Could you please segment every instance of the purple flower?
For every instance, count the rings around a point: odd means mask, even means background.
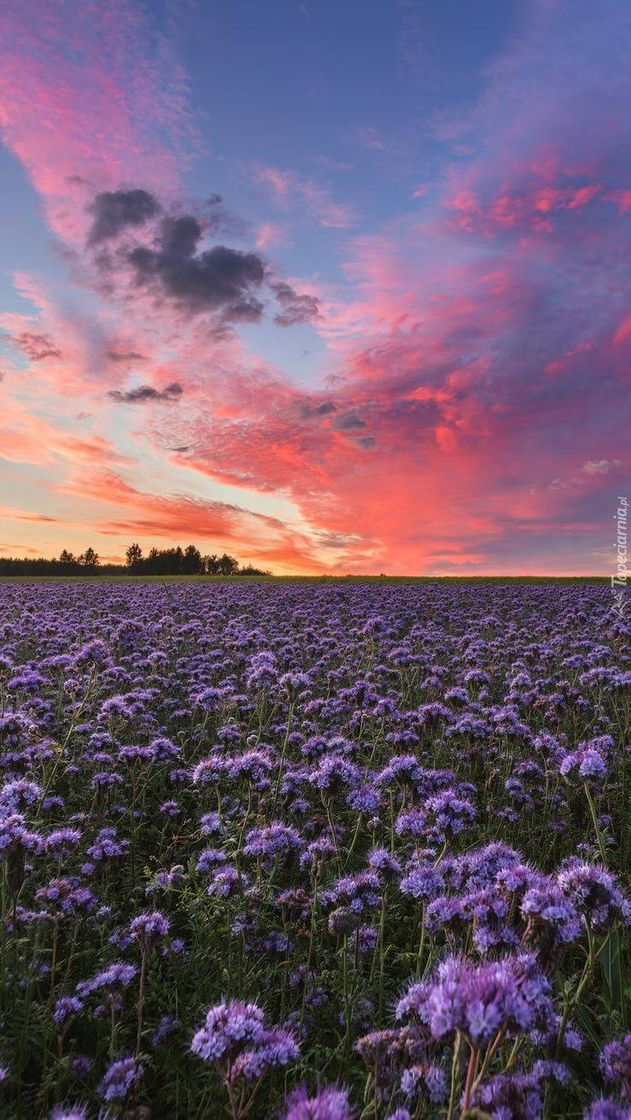
[[[516,956],[477,965],[456,957],[449,957],[439,965],[434,979],[412,985],[397,1007],[397,1018],[415,1016],[428,1025],[433,1038],[438,1039],[455,1031],[463,1032],[475,1046],[486,1045],[501,1027],[513,1033],[524,1032],[533,1025],[543,1000],[547,1000],[549,982],[534,968],[530,959]]]
[[[368,863],[369,867],[377,871],[386,878],[395,878],[401,875],[401,866],[398,860],[385,848],[375,848],[368,854]]]
[[[603,1048],[600,1060],[601,1068],[606,1081],[618,1084],[622,1095],[631,1102],[631,1034],[627,1034],[623,1038],[612,1041]]]
[[[492,1116],[496,1120],[512,1120],[513,1116],[525,1120],[541,1120],[546,1084],[553,1081],[565,1086],[570,1078],[565,1067],[559,1063],[542,1061],[537,1061],[528,1072],[515,1071],[509,1075],[499,1074],[486,1079],[473,1094],[472,1105],[484,1114]]]
[[[439,1104],[448,1097],[448,1078],[444,1069],[426,1062],[414,1064],[403,1072],[400,1082],[400,1089],[407,1099],[419,1099],[424,1097],[434,1104]]]
[[[70,1066],[73,1074],[79,1078],[87,1077],[93,1065],[93,1060],[85,1055],[80,1055],[71,1060]]]
[[[342,754],[332,754],[324,757],[310,776],[310,780],[317,788],[330,794],[337,792],[345,787],[355,788],[359,781],[360,772],[358,767]],[[374,795],[372,790],[368,790],[369,798],[369,805],[374,804]],[[359,811],[367,811],[362,808],[362,804],[358,803],[357,807]]]
[[[18,813],[11,813],[0,817],[0,855],[5,855],[9,851],[18,849],[29,850],[38,849],[41,844],[41,838],[38,834],[28,830],[23,816]]]
[[[96,862],[121,858],[129,850],[129,841],[125,840],[119,840],[116,829],[108,826],[100,830],[94,844],[87,848],[87,854]]]
[[[327,927],[331,935],[337,937],[345,937],[356,931],[359,927],[361,923],[360,916],[344,905],[335,909],[331,912],[328,918]]]
[[[200,822],[201,831],[206,836],[221,832],[222,830],[221,820],[218,812],[211,812],[203,815]]]
[[[429,864],[425,865],[419,864],[412,867],[401,880],[400,885],[401,892],[418,900],[430,900],[436,898],[444,888],[444,879],[440,869]]]
[[[52,852],[58,856],[65,854],[66,849],[73,848],[80,842],[82,835],[81,830],[70,828],[60,828],[50,833],[44,840],[45,848],[47,852]]]
[[[354,1113],[350,1106],[346,1090],[333,1086],[323,1087],[312,1096],[305,1087],[298,1088],[287,1098],[283,1115],[283,1120],[352,1120]]]
[[[72,996],[59,997],[55,1005],[55,1010],[53,1014],[53,1020],[58,1026],[62,1026],[71,1016],[81,1011],[83,1007],[83,1003],[78,997]]]
[[[581,932],[580,918],[574,906],[555,883],[542,878],[540,882],[528,889],[523,897],[520,908],[522,915],[526,918],[536,937],[543,934],[562,944],[567,944],[578,939]]]
[[[295,829],[277,821],[266,827],[253,829],[248,832],[246,838],[246,843],[243,848],[243,854],[247,856],[262,857],[268,865],[282,857],[287,858],[303,848],[304,844],[300,835]]]
[[[377,777],[377,783],[387,788],[393,786],[415,786],[423,772],[417,758],[412,755],[400,755],[392,758]]]
[[[631,1120],[631,1108],[613,1101],[600,1098],[592,1103],[583,1114],[583,1120]]]
[[[365,1063],[369,1080],[376,1099],[381,1101],[389,1099],[394,1091],[398,1088],[403,1073],[412,1066],[427,1061],[427,1042],[413,1024],[394,1029],[375,1031],[360,1038],[355,1045],[355,1049]]]
[[[560,773],[565,777],[569,777],[575,774],[584,779],[602,780],[606,775],[608,767],[607,759],[601,748],[589,743],[584,743],[575,751],[565,755],[560,764]]]
[[[162,1016],[151,1038],[151,1043],[154,1048],[161,1044],[172,1032],[178,1028],[180,1024],[178,1019],[172,1015],[166,1015]]]
[[[34,782],[23,779],[7,782],[0,790],[0,807],[6,812],[17,811],[21,803],[25,805],[30,805],[40,800],[43,795],[42,788]]]
[[[205,872],[212,868],[226,863],[227,857],[224,852],[220,849],[208,847],[201,852],[197,860],[196,869],[201,872]]]
[[[180,808],[177,801],[171,799],[163,802],[159,807],[159,811],[166,816],[173,818],[177,816],[180,812]]]
[[[331,888],[322,895],[323,901],[334,904],[344,904],[354,913],[360,913],[367,909],[373,908],[379,905],[381,900],[381,886],[379,875],[374,870],[366,870],[353,875],[344,876],[336,881]]]
[[[130,1090],[141,1078],[144,1070],[143,1065],[130,1055],[117,1060],[111,1063],[107,1070],[98,1087],[98,1094],[107,1102],[118,1100],[125,1098]]]
[[[245,876],[239,872],[237,868],[231,865],[222,865],[211,866],[211,882],[207,889],[208,896],[216,895],[223,898],[227,898],[243,891],[248,882]]]
[[[397,818],[395,825],[395,831],[398,836],[404,836],[419,837],[425,835],[427,826],[427,815],[423,810],[415,808],[401,813]]]
[[[254,1003],[246,1004],[240,1001],[229,1001],[212,1007],[207,1013],[204,1026],[195,1033],[191,1045],[191,1050],[206,1062],[220,1066],[223,1073],[230,1081],[240,1078],[247,1080],[257,1079],[266,1071],[278,1066],[285,1066],[298,1057],[299,1049],[296,1039],[290,1032],[277,1027],[267,1028],[263,1011]]]
[[[558,882],[561,890],[595,929],[607,929],[614,923],[619,921],[628,925],[631,921],[631,904],[618,887],[615,876],[602,866],[585,863],[576,858],[571,858],[562,867],[558,875]]]
[[[129,985],[135,977],[138,971],[135,965],[119,962],[115,962],[97,973],[90,979],[77,984],[76,992],[82,999],[96,992],[105,991],[111,993],[116,992]]]
[[[129,928],[130,940],[139,942],[144,949],[150,949],[161,939],[168,935],[170,926],[169,920],[158,911],[140,914],[131,921]]]
[[[425,808],[434,821],[434,831],[437,839],[442,841],[448,836],[457,836],[474,820],[476,813],[475,807],[470,801],[457,796],[453,789],[448,789],[427,799]]]

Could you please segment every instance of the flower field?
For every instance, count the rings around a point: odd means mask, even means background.
[[[568,1117],[615,1120],[631,1117],[631,812],[631,627],[612,612],[606,584],[289,584],[5,584],[0,587],[0,856],[2,860],[0,1110],[1,1117],[274,1118],[281,1120],[406,1120],[416,1118],[519,1120]]]

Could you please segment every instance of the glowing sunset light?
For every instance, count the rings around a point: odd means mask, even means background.
[[[395,0],[370,4],[281,0],[275,5],[142,3],[138,0],[23,0],[0,13],[0,168],[5,219],[0,303],[0,555],[46,555],[93,545],[103,557],[123,559],[127,545],[197,544],[282,573],[503,574],[610,573],[612,515],[630,477],[631,390],[631,203],[628,57],[631,40],[631,8],[618,0],[479,0]]]

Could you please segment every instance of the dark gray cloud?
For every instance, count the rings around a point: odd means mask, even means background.
[[[300,406],[300,414],[302,418],[307,419],[317,418],[337,412],[337,407],[333,401],[326,401],[316,405],[306,402]]]
[[[350,431],[366,427],[366,422],[354,413],[350,412],[333,418],[332,425],[336,430],[343,431]]]
[[[136,188],[128,190],[107,191],[98,193],[88,208],[93,220],[88,233],[88,245],[95,245],[116,237],[126,228],[139,228],[161,211],[161,206],[155,197],[146,190]]]
[[[372,436],[364,436],[356,438],[355,443],[364,450],[368,450],[374,448],[376,445],[376,439]]]
[[[288,282],[278,281],[270,285],[282,309],[274,318],[277,325],[284,326],[291,326],[312,321],[320,316],[318,299],[314,296],[307,294],[298,294]]]
[[[148,385],[142,385],[130,390],[123,391],[119,390],[112,390],[108,392],[108,396],[120,403],[136,404],[151,401],[173,401],[179,399],[183,394],[184,390],[178,382],[173,382],[162,390],[158,390]]]
[[[161,226],[160,251],[166,261],[180,260],[193,257],[199,242],[203,235],[203,229],[198,219],[192,215],[183,215],[175,218],[168,217],[163,220]]]
[[[62,358],[63,356],[60,350],[47,335],[30,332],[24,332],[10,337],[12,341],[31,361],[40,361],[49,358]]]
[[[201,252],[196,251],[204,232],[200,222],[191,215],[163,219],[157,248],[138,246],[129,252],[128,259],[134,271],[137,284],[153,287],[161,294],[174,300],[179,306],[193,314],[209,310],[220,312],[224,321],[257,321],[262,315],[263,305],[255,294],[263,285],[266,279],[266,265],[257,253],[239,251],[219,244]]]
[[[92,261],[100,273],[103,290],[115,294],[117,273],[129,267],[135,286],[151,290],[157,297],[170,300],[189,315],[211,312],[216,316],[215,329],[220,332],[236,322],[257,322],[263,315],[266,297],[272,296],[279,307],[273,321],[282,328],[310,322],[320,316],[319,301],[314,295],[299,293],[287,282],[274,276],[263,257],[257,253],[233,248],[219,242],[220,238],[245,237],[249,227],[223,207],[221,195],[211,194],[204,202],[201,214],[167,212],[153,194],[140,188],[101,192],[94,197],[88,208],[92,218],[86,244],[92,249]],[[121,232],[138,230],[148,225],[147,235],[116,242]],[[111,361],[125,361],[122,354],[112,350],[107,355]],[[202,247],[204,238],[216,241],[209,248]]]
[[[136,362],[145,361],[146,357],[141,353],[132,350],[124,351],[108,350],[105,355],[109,361],[116,363],[121,362]]]

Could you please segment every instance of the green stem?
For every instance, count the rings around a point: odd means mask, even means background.
[[[584,787],[597,839],[602,862],[606,866],[607,860],[606,851],[601,831],[598,822],[596,810],[592,796],[587,782],[585,782]]]
[[[140,1053],[141,1045],[145,991],[147,953],[144,949],[141,956],[141,968],[139,986],[137,1023],[136,1044],[136,1056]]]
[[[454,1113],[456,1102],[459,1058],[462,1040],[461,1032],[457,1031],[452,1062],[450,1095],[446,1120],[453,1120]]]

